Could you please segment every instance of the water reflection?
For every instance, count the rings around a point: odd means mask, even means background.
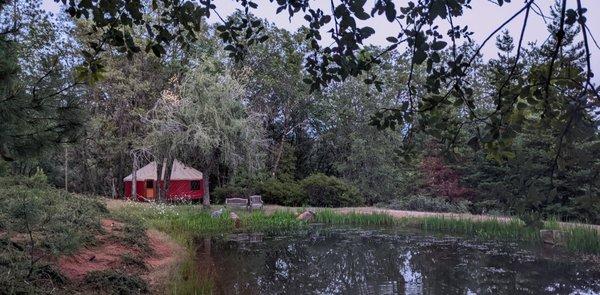
[[[454,238],[442,238],[411,232],[380,230],[318,229],[301,235],[272,237],[242,235],[218,240],[198,241],[199,267],[204,275],[211,276],[215,281],[217,293],[224,294],[600,294],[600,272],[597,266],[573,262],[560,256],[544,257],[515,244],[499,244],[483,243]]]

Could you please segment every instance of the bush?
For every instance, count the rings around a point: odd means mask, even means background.
[[[12,187],[19,186],[30,188],[34,188],[51,189],[47,182],[41,182],[36,179],[32,177],[26,177],[20,176],[18,177],[0,177],[0,189],[8,189]]]
[[[48,178],[44,171],[41,168],[37,167],[36,169],[36,173],[30,177],[32,181],[38,182],[41,183],[48,183]]]
[[[224,203],[225,199],[230,198],[242,198],[246,197],[247,190],[241,187],[235,186],[227,186],[223,187],[219,187],[214,190],[211,195],[211,202],[215,203],[216,204],[220,204]]]
[[[305,190],[308,197],[308,202],[310,206],[325,207],[339,207],[356,206],[364,204],[364,200],[360,194],[357,188],[336,177],[330,176],[320,173],[309,176],[301,181],[301,187]]]
[[[105,270],[103,271],[93,271],[87,274],[85,278],[85,283],[90,286],[93,287],[97,290],[101,290],[109,294],[137,294],[148,293],[149,291],[147,284],[140,277],[125,274],[109,270]]]
[[[37,179],[22,177],[16,178],[0,177],[0,230],[5,232],[0,239],[0,290],[8,290],[7,293],[39,293],[43,291],[47,283],[54,285],[60,283],[61,279],[54,270],[44,266],[47,261],[34,257],[29,253],[38,253],[58,255],[70,254],[84,245],[94,243],[95,235],[101,232],[100,219],[107,209],[101,202],[90,198],[82,198],[51,187]],[[33,233],[30,240],[29,232]]]
[[[542,215],[538,212],[532,211],[527,211],[519,214],[519,219],[520,219],[524,222],[527,227],[535,229],[539,229],[543,228],[544,223],[542,219]]]
[[[0,177],[4,177],[9,175],[10,171],[10,165],[5,161],[1,159],[0,160]]]
[[[125,253],[121,255],[121,257],[123,264],[143,270],[148,270],[147,266],[144,261],[143,257],[140,255],[136,255],[129,253]]]
[[[289,206],[303,206],[308,204],[308,199],[305,192],[298,182],[291,180],[284,181],[272,178],[261,183],[259,187],[259,191],[265,203],[272,204],[277,204]]]
[[[475,214],[486,214],[495,215],[492,213],[497,213],[501,212],[506,211],[504,207],[498,202],[495,200],[484,200],[482,201],[474,202],[471,207],[471,212]]]
[[[443,198],[439,198],[422,195],[411,196],[397,199],[393,201],[385,207],[398,210],[420,211],[429,212],[441,212],[464,213],[469,213],[469,208],[470,202],[465,200],[456,202],[450,202]]]

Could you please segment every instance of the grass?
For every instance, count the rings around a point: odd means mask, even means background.
[[[418,226],[425,231],[450,233],[462,235],[475,236],[486,239],[533,241],[539,240],[539,231],[525,226],[523,222],[519,220],[501,221],[495,219],[489,220],[476,221],[468,219],[455,219],[439,217],[424,217],[419,220]]]
[[[278,211],[272,214],[268,215],[263,212],[259,211],[257,212],[253,212],[249,214],[245,214],[241,215],[242,227],[245,231],[269,233],[269,234],[276,233],[280,233],[293,232],[308,228],[308,223],[296,219],[296,214],[290,212]]]
[[[126,265],[138,268],[143,270],[147,270],[148,269],[143,259],[143,257],[129,253],[125,253],[121,255],[122,262]]]
[[[164,205],[138,206],[134,204],[122,209],[121,213],[126,213],[129,218],[136,218],[144,220],[149,226],[168,233],[178,241],[189,248],[193,247],[193,239],[200,236],[205,237],[237,232],[260,232],[272,234],[291,232],[306,229],[308,225],[304,222],[296,219],[296,213],[280,211],[270,214],[266,214],[261,211],[249,213],[244,211],[238,213],[241,220],[241,226],[236,228],[227,211],[219,218],[212,218],[208,211],[202,210],[195,206],[170,206]],[[517,219],[506,221],[496,219],[484,220],[461,219],[440,217],[409,217],[399,219],[384,213],[365,214],[354,212],[342,214],[329,209],[316,211],[314,222],[335,225],[374,226],[403,226],[417,228],[428,232],[449,233],[459,235],[472,236],[484,239],[505,240],[541,243],[538,229],[527,227],[524,222]],[[600,233],[591,228],[575,227],[565,229],[561,227],[557,219],[550,219],[544,224],[544,229],[560,229],[564,231],[564,246],[570,251],[583,253],[600,254]]]
[[[139,277],[135,275],[131,275],[111,270],[104,270],[102,271],[93,271],[87,274],[85,278],[86,287],[91,287],[91,290],[100,290],[107,294],[145,294],[149,292],[149,289],[147,283]]]
[[[331,224],[336,225],[355,225],[378,226],[386,226],[397,225],[401,221],[387,214],[378,213],[368,214],[363,214],[352,212],[345,214],[337,213],[330,209],[326,209],[317,212],[315,217],[315,221],[319,223]]]
[[[179,266],[179,270],[173,277],[171,281],[168,285],[168,292],[171,294],[213,294],[214,284],[212,278],[200,276],[197,269],[198,265],[194,257],[193,251],[190,251],[189,256],[193,259],[187,259]]]
[[[574,252],[596,254],[600,254],[600,232],[594,229],[590,228],[580,227],[575,228],[566,229],[565,245],[567,249]]]
[[[229,211],[225,210],[219,218],[212,218],[209,211],[201,209],[197,206],[186,205],[172,206],[162,204],[146,206],[140,206],[136,204],[131,204],[118,210],[113,214],[120,219],[136,219],[141,220],[148,226],[167,233],[178,242],[185,246],[193,246],[193,239],[200,237],[207,237],[220,235],[228,233],[243,232],[284,233],[307,229],[308,223],[297,220],[295,214],[290,212],[276,212],[272,214],[266,214],[262,211],[248,212],[244,211],[236,212],[240,219],[240,227],[236,227],[234,221],[229,218]]]
[[[103,203],[95,198],[82,198],[52,187],[40,180],[33,178],[0,177],[0,289],[0,293],[35,294],[46,293],[50,290],[59,290],[63,293],[68,293],[74,286],[66,283],[65,279],[60,273],[54,262],[56,257],[72,254],[82,247],[95,245],[96,241],[95,236],[103,232],[99,221],[109,214]]]
[[[440,217],[425,217],[413,220],[412,223],[422,230],[430,232],[446,233],[450,233],[459,235],[472,236],[488,240],[506,240],[536,243],[542,243],[538,229],[525,226],[525,223],[517,219],[508,221],[503,221],[494,219],[481,221],[465,219],[456,219]],[[549,220],[544,225],[543,229],[552,230],[561,230],[563,233],[561,240],[557,242],[569,251],[576,253],[593,254],[600,255],[600,232],[592,228],[582,226],[566,228],[561,228],[560,224],[555,220]]]
[[[401,226],[417,228],[427,232],[444,233],[476,237],[487,240],[507,240],[542,244],[539,229],[527,227],[523,221],[516,219],[505,221],[497,219],[485,220],[479,220],[436,217],[415,217],[395,218],[385,213],[363,214],[353,212],[345,214],[337,213],[329,209],[316,212],[316,222],[328,224],[341,225],[397,226]],[[544,222],[543,229],[554,230],[560,230],[563,232],[562,241],[558,242],[566,249],[572,252],[600,255],[600,232],[592,228],[583,226],[564,228],[559,224],[558,219],[554,218]]]

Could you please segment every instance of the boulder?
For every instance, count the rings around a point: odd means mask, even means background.
[[[230,219],[234,221],[234,224],[236,228],[239,228],[241,225],[241,221],[238,215],[234,212],[230,212],[229,217]]]
[[[297,219],[303,221],[309,222],[313,221],[315,217],[315,213],[309,210],[307,210],[298,215]]]
[[[543,243],[551,245],[563,245],[565,241],[565,232],[560,230],[540,230],[540,237],[543,242]]]
[[[222,207],[221,209],[213,211],[211,214],[211,217],[214,218],[218,218],[224,213],[224,209]]]

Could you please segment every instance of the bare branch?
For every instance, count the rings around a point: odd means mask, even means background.
[[[545,99],[544,114],[546,114],[548,106],[549,92],[552,77],[554,68],[554,64],[558,56],[559,51],[562,45],[565,33],[564,29],[564,25],[566,9],[566,0],[563,0],[562,2],[559,31],[556,34],[557,42],[550,61],[549,69],[545,87]]]
[[[526,12],[521,31],[518,45],[517,50],[515,61],[510,71],[508,76],[503,83],[500,88],[498,92],[498,99],[497,108],[499,111],[502,107],[502,102],[501,97],[503,89],[507,86],[509,81],[510,81],[516,70],[520,58],[522,47],[522,43],[524,38],[524,34],[527,26],[530,9],[531,5],[534,2],[529,2],[526,7],[527,7]]]
[[[584,11],[581,4],[581,0],[577,0],[578,11],[579,17],[578,16],[578,21],[581,27],[583,35],[585,51],[585,56],[587,69],[586,78],[586,87],[591,86],[593,90],[593,86],[591,84],[591,79],[594,75],[591,68],[590,55],[591,57],[589,46],[586,26],[585,25],[585,19],[582,14],[583,10]]]

